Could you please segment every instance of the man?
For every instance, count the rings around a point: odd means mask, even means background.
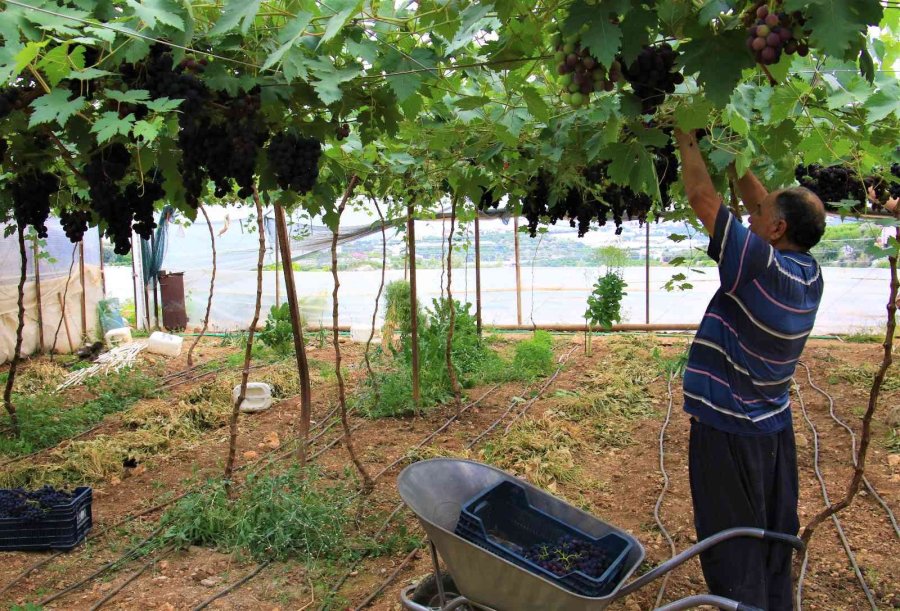
[[[723,204],[712,183],[694,135],[675,130],[680,151],[685,195],[710,236],[709,254],[718,264],[720,286],[709,305],[691,348],[684,379],[684,409],[691,417],[689,460],[690,480],[698,540],[731,527],[747,526],[794,534],[799,531],[797,465],[789,396],[790,380],[814,322],[824,286],[819,267],[808,251],[820,240],[825,228],[824,204],[811,192],[800,187],[768,192],[750,171],[737,181],[738,191],[750,214],[750,228],[744,227]],[[701,565],[711,593],[770,610],[792,609],[790,546],[751,539],[735,539],[718,545],[701,555]]]

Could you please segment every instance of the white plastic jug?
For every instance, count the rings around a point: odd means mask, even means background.
[[[132,340],[131,332],[129,327],[123,327],[111,329],[105,333],[105,341],[108,346],[116,346],[122,344],[130,343]]]
[[[248,382],[244,399],[240,406],[240,411],[247,413],[258,412],[263,411],[271,407],[273,400],[271,392],[271,387],[268,383],[260,382]],[[240,395],[240,383],[234,387],[232,395],[232,401],[236,402]]]
[[[183,341],[183,337],[160,332],[155,332],[150,335],[147,350],[152,353],[158,354],[171,357],[177,357],[181,352]]]

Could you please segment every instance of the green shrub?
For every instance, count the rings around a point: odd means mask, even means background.
[[[293,329],[291,321],[289,303],[285,302],[279,306],[273,305],[270,310],[263,330],[259,331],[257,335],[260,342],[281,356],[285,356],[293,353]]]
[[[532,379],[537,377],[549,375],[553,370],[555,365],[552,336],[548,331],[536,330],[532,338],[518,343],[515,348],[513,363],[510,373],[517,379]]]
[[[351,497],[344,488],[325,488],[316,471],[293,468],[281,474],[265,473],[249,476],[238,497],[230,500],[223,485],[219,481],[201,492],[185,497],[164,514],[162,524],[166,527],[162,540],[183,548],[192,545],[210,546],[225,552],[243,551],[258,559],[277,559],[295,558],[305,561],[318,558],[339,556],[346,548],[345,528],[351,516],[347,513]]]

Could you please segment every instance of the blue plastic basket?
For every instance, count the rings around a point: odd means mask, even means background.
[[[613,532],[599,538],[593,537],[532,506],[528,501],[524,488],[510,481],[504,481],[483,491],[463,506],[455,531],[457,535],[561,586],[578,594],[591,597],[601,597],[612,591],[619,582],[626,567],[625,560],[632,546],[630,541]],[[610,563],[600,577],[592,577],[576,569],[560,576],[538,565],[524,557],[521,552],[534,545],[554,543],[564,537],[573,537],[584,540],[603,549]]]
[[[0,551],[16,551],[69,550],[81,543],[92,526],[92,489],[88,487],[77,487],[70,502],[48,509],[40,520],[34,521],[17,518],[0,518]]]

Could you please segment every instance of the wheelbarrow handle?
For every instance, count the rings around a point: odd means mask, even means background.
[[[738,527],[722,531],[698,542],[630,583],[623,586],[617,591],[614,598],[624,597],[679,566],[691,558],[724,541],[739,537],[750,537],[764,540],[781,542],[789,545],[795,549],[802,552],[804,548],[802,541],[796,536],[752,527]]]
[[[704,605],[712,606],[729,611],[765,611],[757,607],[749,605],[716,595],[705,594],[686,597],[672,602],[661,607],[656,608],[655,611],[681,611],[685,609],[689,609]]]

